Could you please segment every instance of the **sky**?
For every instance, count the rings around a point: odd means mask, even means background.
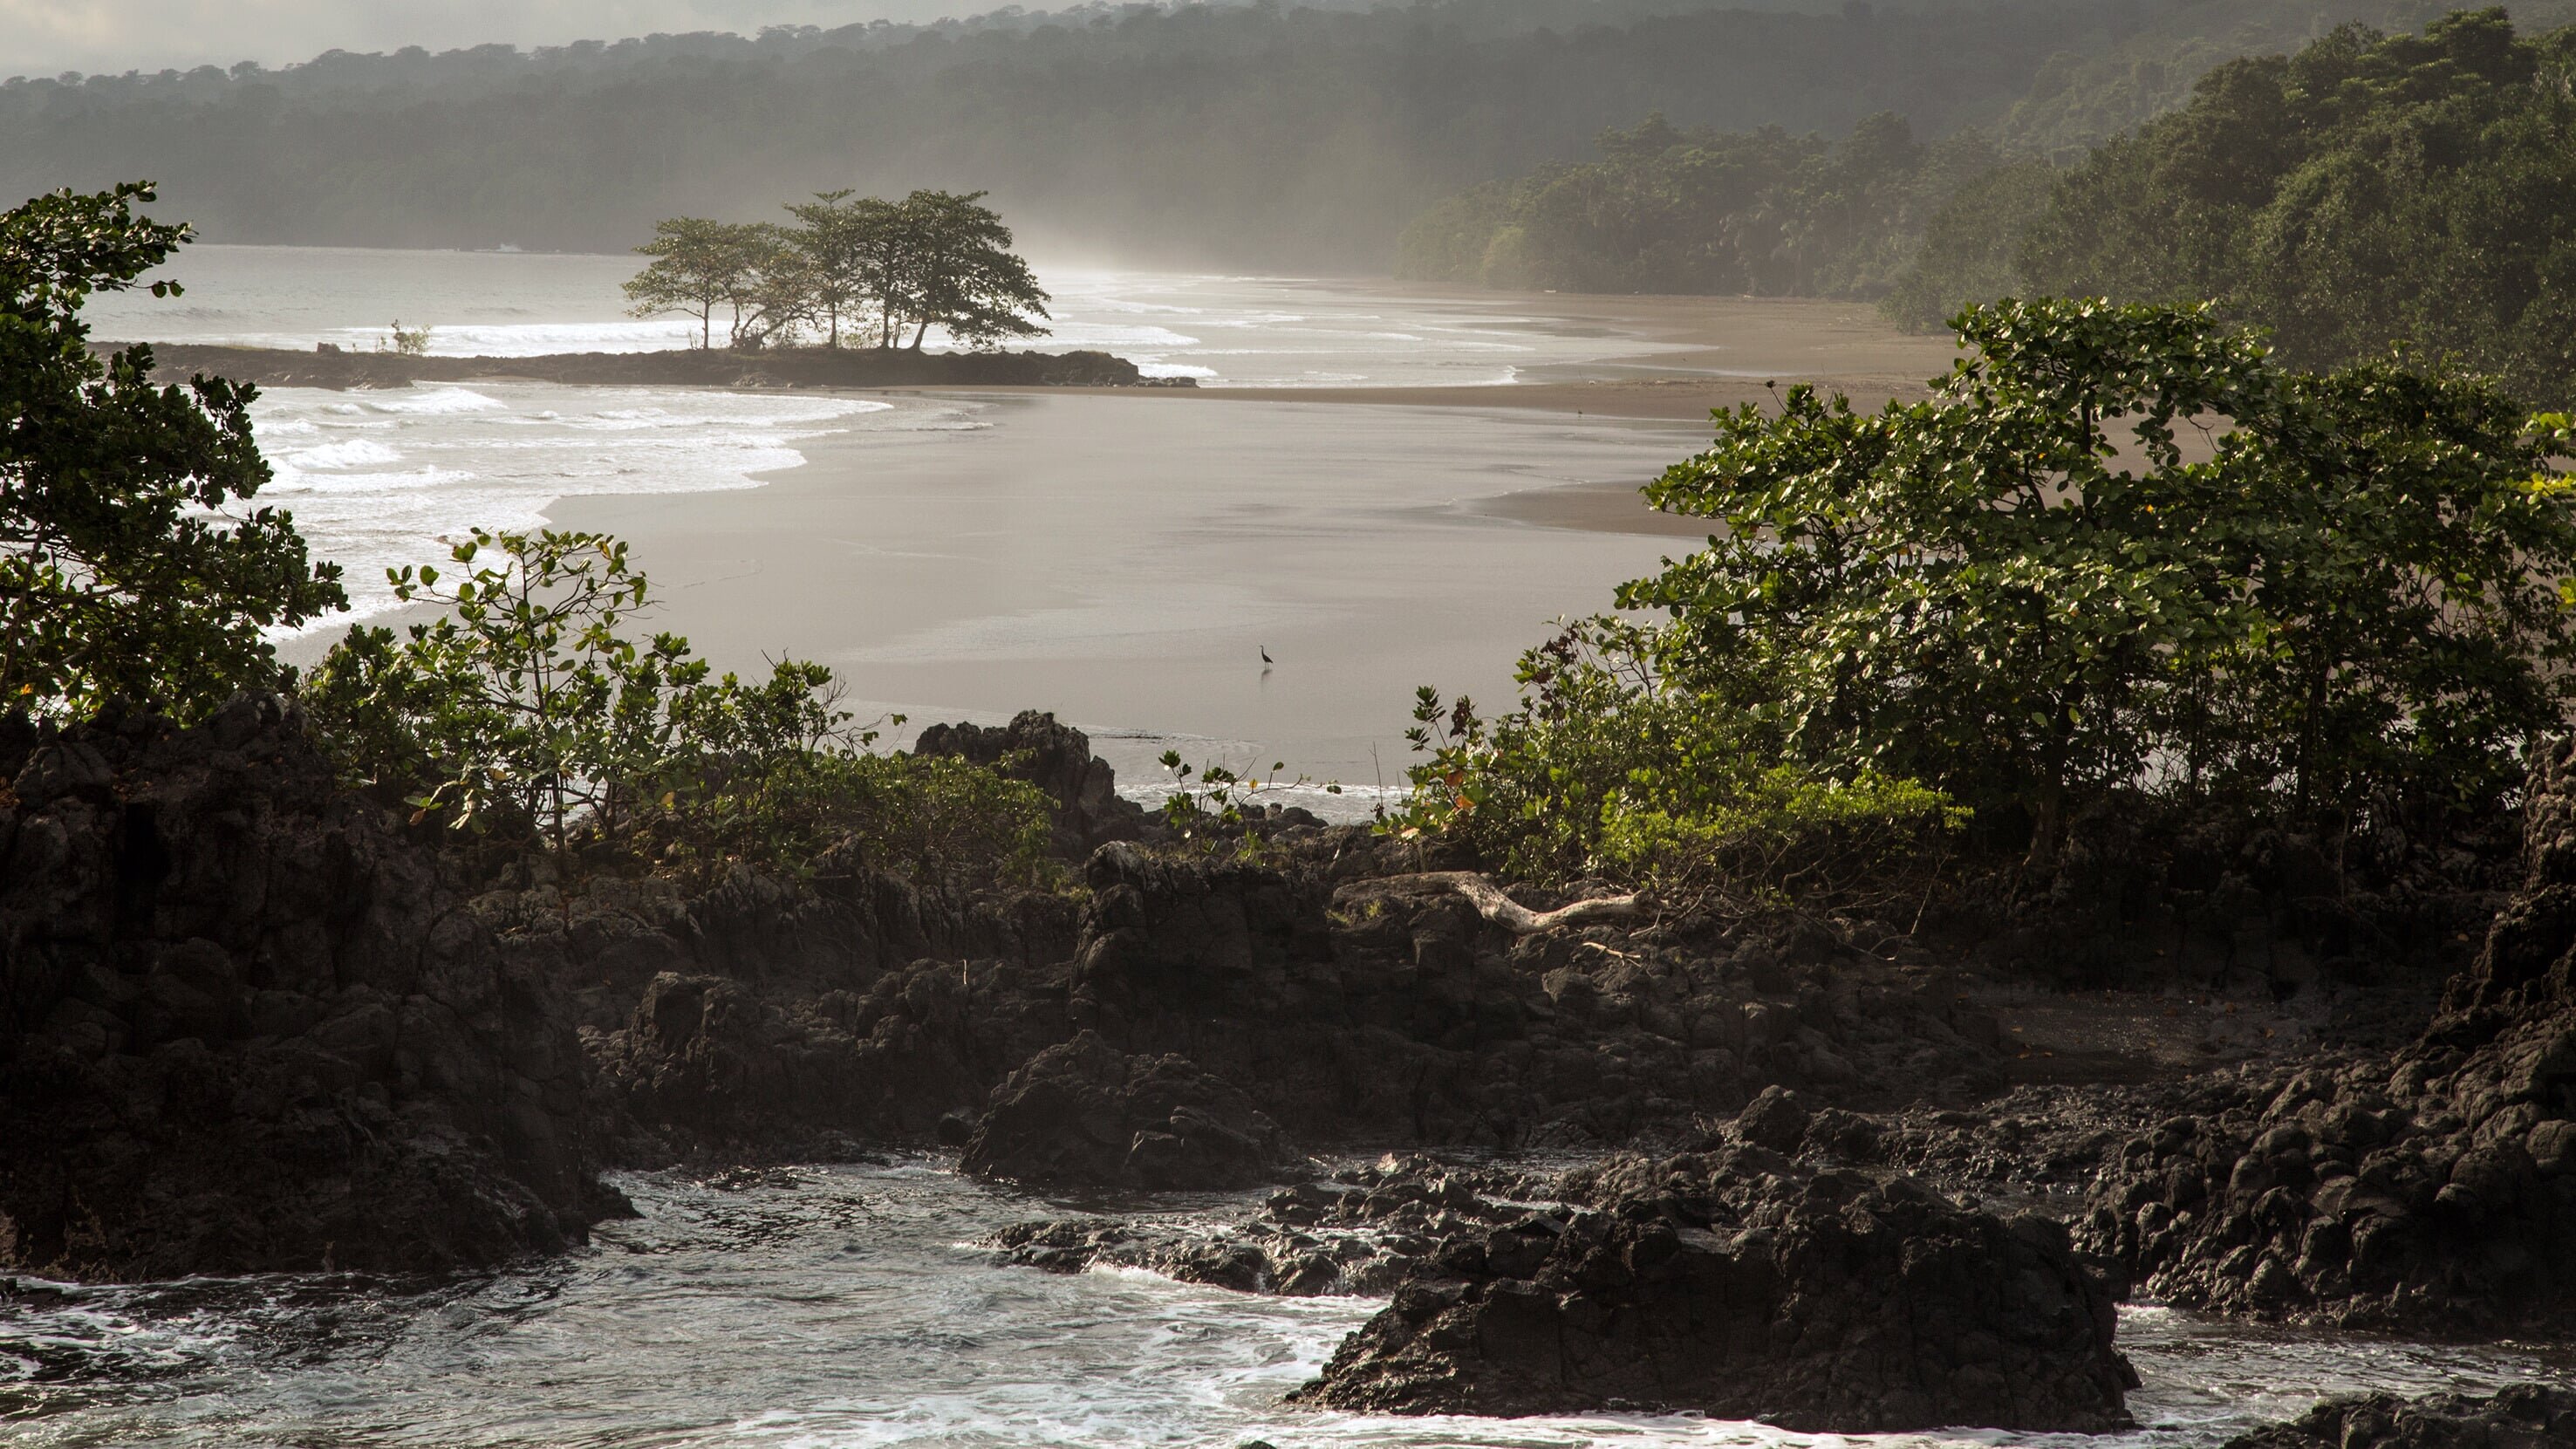
[[[613,40],[657,32],[726,31],[748,34],[770,24],[840,25],[876,19],[922,20],[999,8],[1005,0],[0,0],[0,76],[143,71],[256,61],[266,66],[308,59],[327,50],[388,51],[415,44],[436,51],[501,41],[526,47],[589,39]]]

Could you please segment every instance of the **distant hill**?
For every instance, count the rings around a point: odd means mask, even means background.
[[[325,55],[304,65],[0,83],[0,195],[146,176],[163,183],[164,209],[230,241],[619,250],[673,214],[771,215],[777,197],[814,189],[988,188],[1033,244],[1051,252],[1251,267],[1382,270],[1404,223],[1442,194],[1584,153],[1594,133],[1659,109],[1679,126],[1845,132],[1867,115],[1894,109],[1928,137],[2003,117],[2043,71],[2115,55],[2138,22],[2231,8],[2208,0],[2006,0],[1788,8],[1666,0],[1440,0],[1371,10],[1262,4],[1098,7],[1046,16],[1007,12],[972,23],[680,36],[544,49]]]

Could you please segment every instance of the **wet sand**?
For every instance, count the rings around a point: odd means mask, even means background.
[[[810,657],[840,670],[864,710],[995,721],[1023,707],[1047,708],[1091,731],[1126,781],[1160,776],[1150,763],[1168,744],[1188,757],[1364,785],[1400,783],[1413,690],[1421,683],[1505,703],[1514,659],[1562,617],[1606,609],[1616,583],[1651,571],[1697,532],[1644,509],[1633,488],[1692,446],[1698,430],[1665,422],[1555,419],[1512,410],[1331,405],[1272,399],[1173,406],[1152,395],[1069,396],[1051,393],[981,399],[975,432],[827,436],[802,444],[810,461],[749,492],[564,499],[547,511],[557,527],[611,531],[629,540],[664,604],[658,619],[726,668],[758,668],[763,655]]]
[[[1847,303],[1482,295],[1499,308],[1604,335],[1603,361],[1550,367],[1522,384],[1491,387],[901,390],[870,393],[903,407],[968,406],[974,431],[825,436],[799,444],[809,460],[750,492],[562,499],[546,511],[556,527],[609,531],[629,540],[664,604],[656,625],[681,631],[720,666],[745,670],[787,653],[833,665],[863,712],[992,722],[1036,706],[1082,726],[1129,785],[1162,777],[1152,761],[1168,745],[1187,758],[1368,786],[1401,784],[1415,686],[1507,705],[1514,661],[1559,619],[1607,609],[1615,586],[1690,548],[1707,527],[1645,509],[1636,488],[1703,442],[1709,408],[1765,399],[1764,379],[1818,381],[1866,401],[1915,396],[1950,360],[1948,340],[1904,337]]]

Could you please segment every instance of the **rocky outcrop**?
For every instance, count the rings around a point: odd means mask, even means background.
[[[939,1133],[943,1118],[972,1117],[996,1082],[1031,1055],[1067,1036],[1064,975],[1074,936],[1072,907],[1059,896],[1030,892],[963,902],[925,896],[898,879],[857,874],[790,889],[751,879],[691,902],[659,930],[628,919],[625,930],[539,934],[559,972],[581,982],[589,1048],[628,1133],[626,1156],[639,1162],[845,1158],[869,1141],[924,1141]],[[531,936],[513,936],[516,948],[531,950]]]
[[[1149,832],[1149,818],[1141,806],[1118,795],[1113,768],[1093,755],[1085,733],[1058,722],[1050,712],[1022,711],[1006,726],[986,727],[965,723],[929,725],[912,746],[916,754],[957,757],[1038,786],[1054,801],[1058,848],[1075,859],[1111,840],[1136,840]]]
[[[1088,1031],[1039,1053],[998,1086],[962,1157],[959,1169],[975,1176],[1039,1188],[1227,1189],[1281,1180],[1309,1172],[1313,1166],[1290,1149],[1279,1127],[1234,1086],[1175,1055],[1130,1058]]]
[[[2124,1393],[2136,1380],[2113,1347],[2113,1300],[2050,1219],[1963,1210],[1908,1176],[1854,1172],[1730,1141],[1703,1153],[1663,1159],[1631,1157],[1553,1177],[1404,1157],[1275,1193],[1250,1220],[1214,1227],[1094,1219],[1017,1225],[996,1238],[1003,1261],[1066,1272],[1107,1261],[1248,1292],[1391,1294],[1393,1302],[1350,1339],[1295,1401],[1364,1413],[1522,1415],[1617,1409],[1691,1410],[1814,1431],[1873,1432],[1957,1425],[2092,1432],[2125,1426]]]
[[[276,700],[241,698],[197,730],[130,712],[60,735],[13,723],[0,741],[0,770],[14,779],[0,816],[0,1268],[91,1278],[319,1268],[447,1269],[564,1247],[619,1202],[595,1177],[603,1155],[572,1020],[548,981],[516,965],[388,814],[344,792]]]
[[[1317,832],[1279,865],[1163,857],[1120,843],[1095,852],[1085,870],[1092,892],[1071,979],[1070,1018],[1126,1052],[1177,1052],[1239,1084],[1301,1141],[1583,1148],[1628,1142],[1645,1132],[1688,1134],[1697,1118],[1735,1112],[1766,1085],[1791,1084],[1850,1102],[1967,1096],[1999,1082],[1993,1019],[1963,1006],[1939,973],[1900,967],[1818,939],[1693,938],[1684,927],[1600,925],[1524,936],[1487,920],[1439,874],[1401,873],[1404,852],[1354,830]]]
[[[1412,1283],[1334,1355],[1319,1379],[1291,1397],[1316,1406],[1382,1413],[1554,1414],[1620,1408],[1691,1411],[1812,1431],[1879,1432],[1961,1425],[2035,1431],[2100,1432],[2128,1426],[2122,1395],[2135,1381],[2112,1348],[2112,1299],[2075,1261],[2056,1223],[1958,1212],[1901,1178],[1837,1201],[1839,1183],[1777,1222],[1721,1236],[1683,1221],[1592,1212],[1537,1216],[1485,1240],[1482,1257],[1457,1284]]]
[[[2484,1398],[2445,1394],[2409,1401],[2387,1393],[2323,1403],[2299,1419],[2231,1439],[2225,1449],[2555,1449],[2576,1442],[2576,1391],[2521,1384]]]
[[[2088,1247],[2116,1263],[2142,1294],[2200,1309],[2414,1331],[2564,1334],[2576,1330],[2576,916],[2576,761],[2566,746],[2538,761],[2525,835],[2526,886],[2494,921],[2475,967],[2452,982],[2444,1012],[2417,1043],[2391,1056],[2352,1054],[2289,1072],[2241,1074],[2211,1083],[2197,1109],[2129,1142],[2103,1176],[2084,1233]]]

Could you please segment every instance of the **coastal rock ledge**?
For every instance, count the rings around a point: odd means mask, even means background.
[[[2518,1384],[2485,1398],[2446,1394],[2410,1401],[2385,1393],[2323,1403],[2298,1420],[2268,1427],[2231,1440],[2226,1449],[2559,1449],[2576,1441],[2576,1391]]]
[[[2073,1257],[2060,1224],[1961,1211],[1907,1178],[1863,1188],[1848,1175],[1823,1174],[1773,1223],[1721,1235],[1666,1215],[1651,1199],[1627,1197],[1612,1210],[1531,1216],[1442,1261],[1452,1280],[1410,1282],[1290,1401],[1357,1412],[1513,1416],[1616,1410],[1700,1411],[1717,1418],[1764,1420],[1799,1432],[1896,1432],[1962,1424],[2021,1431],[2106,1432],[2131,1426],[2122,1402],[2136,1375],[2112,1346],[2116,1312],[2109,1294]]]

